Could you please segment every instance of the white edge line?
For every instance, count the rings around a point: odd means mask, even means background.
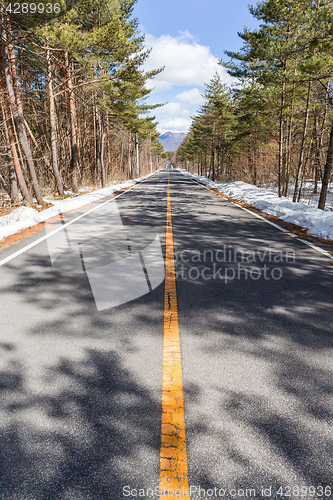
[[[236,206],[258,218],[292,237],[293,238],[309,246],[327,257],[333,261],[333,257],[331,254],[310,242],[299,238],[294,234],[290,232],[284,228],[270,221],[256,213],[244,207],[239,204],[229,200],[228,201]],[[190,177],[185,175],[178,171],[180,173],[185,177],[205,188],[211,192],[211,188],[210,188],[198,181]]]
[[[132,189],[138,185],[144,182],[160,171],[156,171],[144,180],[136,182],[134,185],[126,189],[126,187],[122,193],[120,193],[114,197],[112,193],[106,196],[107,197],[111,196],[111,199],[97,205],[78,217],[64,224],[60,227],[51,232],[19,250],[1,261],[0,262],[0,267],[4,265],[25,252],[47,239],[51,236],[59,232],[70,225],[106,204],[114,200]],[[62,213],[67,213],[65,212],[59,212],[59,216]],[[48,220],[46,218],[45,222]]]

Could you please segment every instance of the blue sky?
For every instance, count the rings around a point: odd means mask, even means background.
[[[250,13],[248,9],[249,0],[164,0],[138,0],[134,10],[134,16],[140,20],[140,31],[146,35],[146,48],[152,48],[151,55],[144,65],[147,70],[165,66],[165,71],[149,83],[150,88],[155,88],[148,100],[149,104],[166,102],[166,105],[153,111],[159,124],[158,129],[161,134],[167,131],[178,132],[187,132],[191,122],[190,116],[194,115],[203,101],[201,94],[204,90],[204,84],[209,82],[216,70],[226,84],[232,82],[223,67],[217,65],[218,58],[225,58],[224,50],[238,51],[243,43],[236,33],[243,31],[244,27],[255,28],[260,24]]]

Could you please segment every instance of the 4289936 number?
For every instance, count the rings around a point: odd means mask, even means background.
[[[15,14],[33,14],[38,13],[43,14],[41,13],[52,14],[59,14],[61,10],[59,3],[45,3],[47,4],[41,3],[37,3],[31,2],[33,3],[9,3],[6,9],[7,12]]]
[[[333,490],[330,485],[324,486],[318,485],[320,486],[290,486],[280,487],[275,493],[281,497],[310,497],[323,498],[323,500],[328,497],[331,497]]]

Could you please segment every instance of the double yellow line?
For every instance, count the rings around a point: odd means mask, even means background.
[[[187,492],[188,486],[187,455],[186,451],[182,377],[178,317],[175,270],[172,225],[170,191],[170,181],[168,177],[167,200],[166,251],[165,272],[164,332],[163,353],[162,413],[160,464],[160,488],[162,492],[161,500],[172,500],[180,497],[189,500]]]

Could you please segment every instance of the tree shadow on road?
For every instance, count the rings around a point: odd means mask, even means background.
[[[177,287],[183,356],[184,394],[190,481],[205,488],[220,486],[256,488],[293,484],[300,485],[333,485],[333,464],[332,415],[333,383],[332,372],[327,363],[328,354],[333,347],[332,323],[333,317],[331,268],[319,257],[320,265],[310,250],[273,229],[247,217],[237,219],[235,210],[222,217],[220,213],[221,200],[208,194],[210,200],[191,208],[189,202],[202,189],[187,181],[194,191],[190,196],[185,197],[174,181],[172,198],[175,250],[208,250],[221,248],[223,244],[248,250],[267,248],[267,236],[275,249],[283,249],[296,244],[296,263],[282,262],[283,278],[273,281],[236,279],[229,281],[185,280],[178,278]],[[24,269],[16,269],[16,282],[5,290],[6,295],[17,291],[23,303],[43,312],[31,328],[26,325],[26,336],[45,343],[58,338],[66,345],[67,340],[119,342],[120,350],[89,348],[85,359],[77,361],[70,353],[52,366],[48,365],[46,375],[52,386],[41,396],[25,390],[26,375],[24,366],[13,363],[2,371],[0,389],[3,395],[3,433],[1,438],[2,480],[1,500],[16,498],[20,500],[122,498],[123,484],[150,486],[146,478],[158,478],[161,404],[138,380],[134,373],[125,370],[121,354],[136,349],[136,337],[148,345],[154,337],[162,338],[163,285],[151,293],[129,304],[97,313],[86,275],[74,277],[56,272],[47,259],[31,254]],[[137,195],[130,219],[135,226],[143,222],[140,203],[145,197]],[[13,349],[2,347],[3,355],[15,355],[16,343],[13,339]],[[62,317],[53,317],[52,312],[59,307]],[[24,321],[22,317],[16,324],[15,335]],[[191,378],[191,364],[195,365],[195,377]],[[194,264],[201,271],[206,263]],[[203,374],[206,364],[210,369],[207,375]],[[153,216],[158,220],[159,210]]]
[[[174,210],[173,224],[178,270],[177,286],[180,328],[182,338],[184,393],[190,482],[205,489],[224,488],[255,488],[257,493],[273,485],[272,498],[280,498],[277,492],[280,485],[311,486],[333,486],[333,374],[331,370],[333,342],[332,268],[321,255],[219,198],[192,184],[188,184],[192,199],[198,199],[195,210],[187,210],[188,200],[182,197],[178,181],[174,181],[172,195]],[[281,279],[254,279],[243,268],[260,267],[265,264],[271,269],[276,267],[281,269]],[[255,255],[255,261],[242,262],[242,252],[234,259],[234,250],[241,250],[246,255]],[[295,251],[295,261],[284,258],[279,262],[278,254],[291,250]],[[222,278],[205,279],[222,267]],[[216,250],[227,256],[224,262],[217,261]],[[229,271],[230,280],[224,280],[225,267],[236,271]],[[243,270],[239,277],[237,271],[238,262]],[[274,253],[271,261],[269,255],[269,248]]]
[[[123,497],[122,492],[125,485],[146,488],[158,479],[159,459],[161,406],[147,390],[139,385],[123,367],[119,356],[114,352],[104,352],[89,349],[84,360],[77,362],[64,358],[57,366],[50,367],[47,382],[53,386],[48,395],[34,395],[24,389],[24,372],[19,375],[7,373],[7,383],[0,386],[3,401],[1,413],[8,416],[3,418],[0,442],[0,469],[1,499],[79,499],[115,499]]]

